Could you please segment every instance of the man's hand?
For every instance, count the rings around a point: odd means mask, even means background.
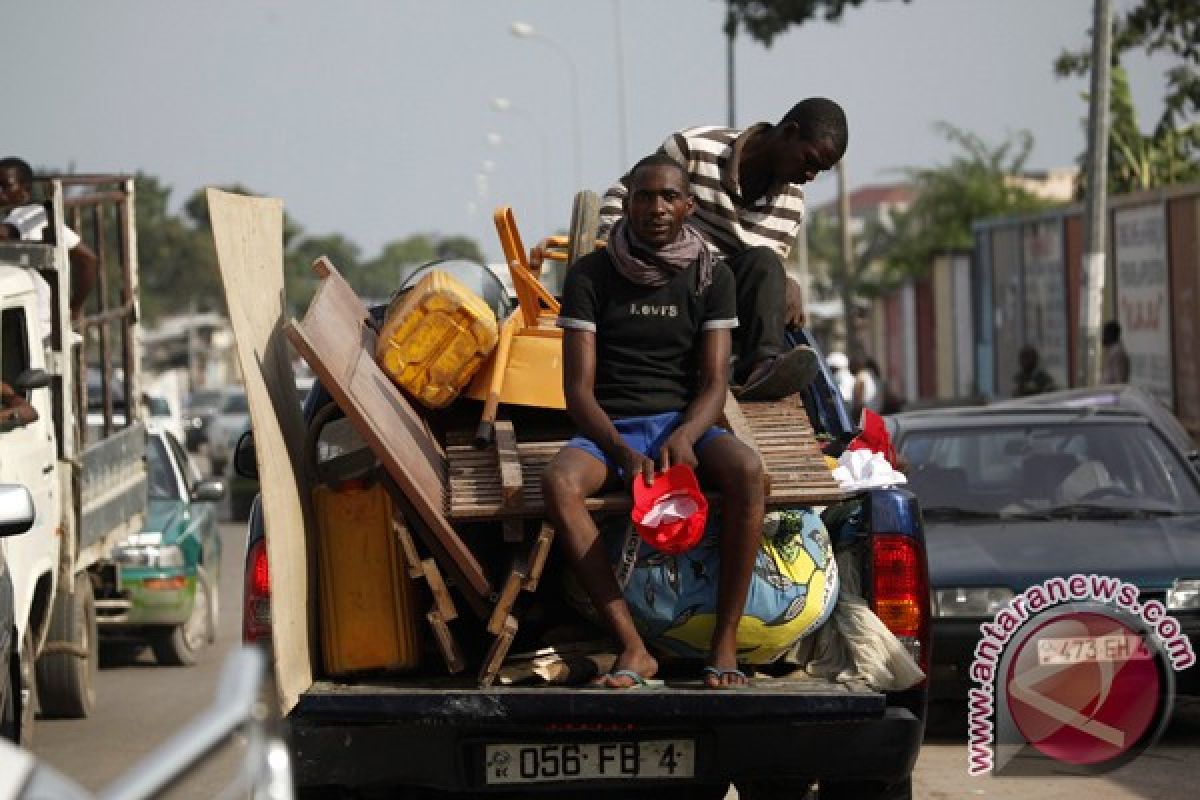
[[[648,486],[653,485],[655,470],[654,461],[640,453],[629,448],[624,448],[619,461],[627,489],[632,489],[633,482],[639,474]]]
[[[677,428],[668,438],[660,452],[659,458],[661,471],[665,471],[675,464],[685,464],[694,469],[698,466],[698,460],[694,453],[693,444],[689,435]]]
[[[805,327],[807,323],[804,303],[803,292],[799,283],[793,278],[789,276],[785,282],[785,295],[786,299],[785,326],[790,329],[799,329]]]

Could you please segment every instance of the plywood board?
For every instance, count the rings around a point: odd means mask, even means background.
[[[357,432],[376,455],[423,523],[415,527],[439,557],[444,553],[448,560],[441,565],[465,593],[473,593],[477,601],[490,598],[493,590],[481,566],[442,513],[445,487],[445,466],[443,454],[422,419],[374,361],[376,337],[365,307],[332,265],[322,258],[313,268],[321,281],[303,321],[292,320],[286,327],[289,338],[311,367]]]
[[[211,188],[207,190],[208,208],[225,296],[247,394],[254,433],[272,585],[272,633],[276,684],[282,710],[286,714],[312,683],[315,642],[315,582],[309,572],[310,554],[315,548],[310,501],[301,454],[305,428],[296,399],[295,381],[284,331],[286,303],[284,298],[282,200],[235,195]]]

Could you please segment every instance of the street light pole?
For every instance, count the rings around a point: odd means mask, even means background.
[[[548,45],[563,57],[569,69],[573,135],[573,180],[572,195],[583,188],[581,177],[582,151],[578,79],[578,73],[574,60],[569,51],[555,40],[540,33],[530,24],[518,21],[513,23],[510,28],[512,35],[521,38],[535,39]]]

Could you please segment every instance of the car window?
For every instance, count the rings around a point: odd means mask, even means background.
[[[146,397],[146,405],[151,415],[158,416],[170,416],[171,412],[166,399],[160,396],[152,395]]]
[[[248,408],[246,394],[238,393],[226,395],[222,403],[221,409],[221,413],[227,414],[248,413]]]
[[[188,404],[190,408],[216,406],[221,399],[221,392],[218,390],[199,390],[190,396]]]
[[[146,452],[149,484],[149,499],[155,500],[178,501],[182,500],[178,480],[162,437],[156,435],[148,436]]]
[[[1200,492],[1187,464],[1156,432],[1143,422],[1100,424],[1049,421],[1026,425],[1001,424],[957,429],[913,431],[900,440],[899,450],[909,465],[910,486],[926,509],[944,507],[991,513],[1045,510],[1080,504],[1116,509],[1200,512]]]

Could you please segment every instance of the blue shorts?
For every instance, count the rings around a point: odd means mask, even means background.
[[[683,416],[682,412],[667,412],[654,415],[613,419],[614,426],[626,444],[632,449],[656,461],[663,446],[671,434],[681,423]],[[594,442],[583,436],[576,436],[567,442],[565,446],[579,449],[591,455],[619,474],[621,470]],[[697,455],[706,444],[716,438],[727,433],[725,429],[713,425],[695,443],[693,448]]]

